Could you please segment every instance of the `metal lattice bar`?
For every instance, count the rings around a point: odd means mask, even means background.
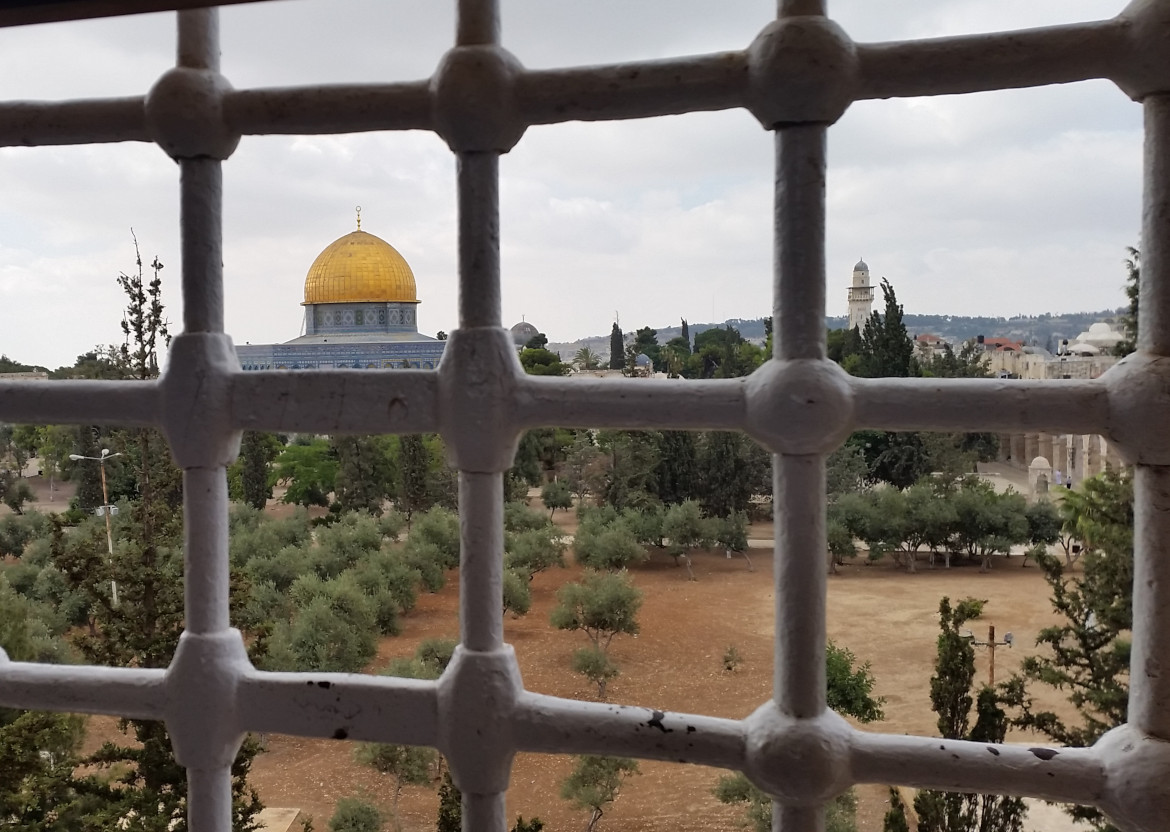
[[[118,141],[154,141],[180,163],[183,321],[162,380],[143,382],[0,383],[0,421],[161,427],[184,474],[186,631],[167,670],[48,666],[0,661],[0,705],[164,719],[189,778],[189,819],[194,832],[230,830],[230,764],[246,731],[433,745],[447,755],[463,797],[468,832],[507,829],[504,798],[515,753],[613,753],[741,769],[776,798],[776,830],[820,830],[825,802],[853,783],[875,782],[1023,795],[1098,805],[1126,830],[1159,830],[1170,813],[1170,639],[1170,433],[1170,59],[1170,0],[1137,0],[1111,21],[898,43],[857,44],[828,19],[822,0],[778,0],[778,16],[742,51],[605,66],[526,70],[501,46],[500,11],[495,1],[459,0],[455,43],[430,80],[236,91],[220,74],[217,11],[180,11],[177,64],[141,97],[59,102],[0,102],[0,145],[65,145]],[[1136,468],[1135,589],[1131,721],[1089,748],[1037,754],[1034,749],[862,732],[825,709],[824,457],[855,428],[1103,433]],[[1140,350],[1099,380],[1078,382],[850,378],[825,358],[825,133],[854,100],[1036,86],[1108,78],[1145,107],[1146,135]],[[774,454],[776,638],[774,696],[744,721],[673,712],[660,717],[672,732],[645,731],[647,708],[584,702],[526,692],[502,625],[502,482],[522,429],[539,425],[744,430]],[[773,302],[776,357],[746,380],[647,383],[533,378],[523,374],[501,321],[499,160],[533,124],[628,118],[745,107],[776,136]],[[327,673],[265,673],[253,668],[228,617],[227,494],[225,475],[244,429],[337,433],[442,433],[461,473],[460,648],[439,682]],[[436,131],[457,157],[459,318],[438,371],[241,372],[223,326],[222,169],[243,135],[406,130]],[[189,3],[61,3],[0,13],[0,25]]]

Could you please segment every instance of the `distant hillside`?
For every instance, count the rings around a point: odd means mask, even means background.
[[[1054,351],[1060,339],[1073,339],[1095,322],[1104,320],[1113,321],[1125,310],[1104,310],[1096,312],[1071,313],[1056,315],[1020,316],[1009,318],[905,314],[904,322],[910,335],[934,334],[954,343],[961,343],[980,335],[991,337],[1007,337]],[[761,343],[765,340],[764,318],[752,319],[730,319],[721,323],[689,323],[691,338],[709,328],[733,326],[749,341]],[[607,360],[609,352],[609,333],[570,342],[550,342],[547,348],[560,354],[563,360],[569,361],[579,348],[587,346]],[[659,344],[663,344],[681,334],[681,325],[657,328]],[[826,317],[826,328],[841,329],[847,325],[847,317]],[[624,332],[627,342],[633,339],[633,329]]]

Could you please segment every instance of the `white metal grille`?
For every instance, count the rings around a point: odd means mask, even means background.
[[[464,797],[465,830],[505,830],[504,794],[515,752],[608,753],[742,769],[776,797],[776,830],[821,829],[822,803],[851,784],[870,782],[1007,793],[1098,805],[1126,829],[1157,831],[1170,813],[1170,431],[1170,1],[1138,0],[1113,20],[1017,32],[881,44],[857,44],[825,16],[822,0],[779,0],[778,16],[744,52],[583,69],[525,70],[500,44],[499,13],[494,0],[459,0],[457,39],[432,78],[418,82],[232,91],[219,74],[217,11],[179,11],[178,61],[143,98],[0,104],[0,146],[154,141],[180,162],[183,322],[164,377],[153,383],[0,384],[0,421],[156,425],[164,431],[185,478],[186,634],[166,671],[0,663],[0,705],[165,719],[189,779],[189,821],[196,832],[226,832],[230,827],[230,763],[245,730],[434,746],[447,756]],[[1044,754],[1006,745],[994,756],[981,744],[857,731],[825,708],[824,457],[857,428],[1103,434],[1136,466],[1136,565],[1130,722],[1091,747]],[[1146,129],[1140,351],[1094,382],[851,379],[825,357],[825,131],[855,99],[948,94],[1109,78],[1144,107]],[[775,453],[775,676],[773,697],[743,721],[669,712],[664,731],[644,731],[647,709],[567,700],[524,690],[512,649],[501,640],[502,480],[521,430],[546,425],[745,430]],[[627,118],[744,107],[775,134],[774,359],[746,380],[603,383],[524,376],[501,322],[497,161],[532,124]],[[225,474],[243,429],[332,433],[442,432],[461,472],[461,648],[438,683],[340,674],[262,673],[251,667],[228,616],[227,497]],[[445,139],[458,159],[459,321],[438,371],[241,372],[223,326],[221,168],[242,135],[346,132],[429,129]],[[0,23],[95,13],[89,6],[141,10],[189,3],[72,3],[16,5],[0,12]]]

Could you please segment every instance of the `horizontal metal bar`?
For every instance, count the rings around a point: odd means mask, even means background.
[[[746,379],[734,379],[713,381],[641,379],[563,378],[525,376],[521,379],[516,404],[516,420],[525,427],[550,426],[635,429],[650,428],[689,430],[717,429],[743,430],[746,402]]]
[[[116,425],[141,427],[156,425],[160,422],[160,389],[157,381],[53,381],[38,380],[34,381],[0,381],[0,422],[31,424],[61,424]]]
[[[599,66],[525,71],[518,80],[517,100],[521,116],[528,124],[549,124],[575,120],[586,121],[663,116],[698,111],[722,110],[743,106],[747,85],[747,59],[745,51],[733,51],[694,57]]]
[[[66,145],[131,141],[147,142],[151,140],[147,130],[143,96],[133,97],[58,102],[14,101],[0,103],[0,147]]]
[[[1119,71],[1128,52],[1125,21],[1111,20],[1083,24],[925,40],[856,45],[860,64],[855,99],[943,95],[1107,78]],[[731,51],[683,58],[572,68],[523,71],[516,78],[515,99],[520,119],[528,125],[640,118],[743,107],[748,90],[747,51]],[[229,91],[223,99],[227,127],[247,135],[348,133],[381,130],[434,129],[429,79],[399,83],[265,88]],[[134,98],[56,102],[11,102],[0,105],[0,146],[49,145],[148,140],[142,97]]]
[[[233,91],[226,94],[223,102],[225,117],[229,128],[244,135],[296,134],[305,135],[389,130],[434,129],[428,80],[395,84],[360,84],[254,89]]]
[[[18,662],[0,662],[0,706],[6,707],[72,713],[104,714],[139,719],[163,719],[165,706],[164,670],[70,665],[52,665]]]
[[[744,767],[745,744],[743,723],[737,720],[654,710],[648,708],[579,701],[525,691],[512,718],[517,750],[550,753],[624,754],[637,757],[737,769]]]
[[[368,370],[259,371],[233,374],[231,384],[231,412],[234,425],[240,429],[350,434],[417,433],[439,431],[437,371],[415,370]]]
[[[277,733],[299,736],[435,746],[437,740],[437,691],[435,682],[418,680],[339,673],[300,673],[264,672],[251,670],[241,679],[238,689],[238,710],[241,729],[254,732]]]
[[[854,783],[896,784],[923,788],[1036,797],[1054,801],[1089,804],[1098,800],[1105,784],[1105,775],[1099,755],[1089,748],[1055,748],[1010,744],[991,744],[925,737],[855,731],[851,740],[851,766]]]
[[[854,391],[854,428],[859,429],[965,431],[1001,432],[1031,430],[1055,433],[1087,434],[1104,433],[1107,427],[1108,411],[1107,389],[1101,380],[943,379],[854,379],[850,380]]]
[[[1110,77],[1112,68],[1121,64],[1126,54],[1123,23],[1113,20],[1006,32],[898,42],[858,45],[859,79],[856,100],[898,97],[935,96],[1047,85]]]

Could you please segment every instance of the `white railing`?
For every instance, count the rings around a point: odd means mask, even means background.
[[[779,14],[743,52],[583,69],[525,70],[500,44],[498,7],[494,0],[459,0],[457,41],[430,79],[400,83],[232,91],[219,73],[217,11],[178,11],[178,61],[144,97],[55,103],[0,102],[0,145],[47,145],[121,141],[156,142],[180,163],[183,319],[164,378],[152,383],[94,382],[52,385],[0,381],[0,421],[156,425],[164,431],[185,477],[186,634],[166,671],[0,663],[0,705],[165,719],[189,779],[190,827],[197,832],[230,830],[230,763],[246,730],[435,746],[446,755],[464,795],[465,830],[503,830],[510,763],[516,751],[611,753],[740,769],[777,798],[775,829],[820,830],[823,803],[850,784],[869,782],[1007,793],[1099,805],[1127,830],[1162,830],[1170,809],[1170,359],[1170,1],[1138,0],[1111,21],[913,42],[858,44],[827,17],[821,0],[779,0]],[[824,456],[856,428],[1101,433],[1136,466],[1136,564],[1130,721],[1092,747],[1047,754],[1005,745],[994,756],[981,744],[857,731],[825,708]],[[866,380],[850,378],[825,357],[825,132],[855,99],[948,94],[1109,78],[1144,107],[1146,132],[1140,350],[1096,381]],[[775,695],[744,721],[668,712],[661,723],[673,732],[644,731],[648,709],[567,700],[525,691],[512,649],[502,641],[502,479],[521,431],[534,425],[744,429],[775,454]],[[746,380],[599,383],[524,376],[501,322],[497,163],[532,124],[627,118],[744,107],[775,134],[774,358]],[[461,647],[438,683],[341,674],[262,673],[251,667],[228,615],[227,496],[225,473],[243,429],[337,433],[442,432],[461,473]],[[243,135],[401,130],[434,130],[458,159],[459,322],[437,371],[241,372],[223,326],[221,169]],[[0,9],[0,25],[52,14],[85,16],[91,3],[65,2]],[[187,3],[125,3],[134,10]]]

